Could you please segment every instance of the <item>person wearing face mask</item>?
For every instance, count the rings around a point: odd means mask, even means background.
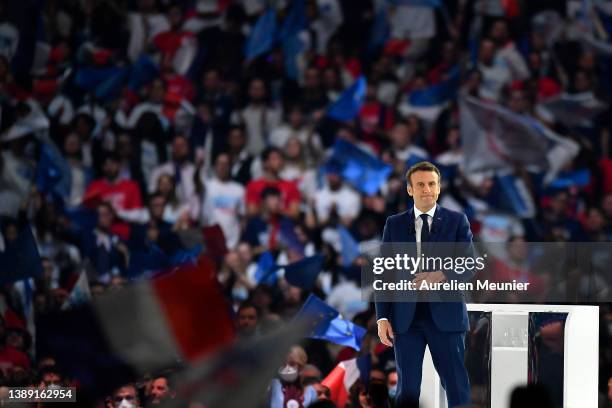
[[[317,400],[317,394],[312,386],[304,386],[301,381],[300,372],[306,364],[307,360],[307,355],[303,348],[299,346],[293,346],[286,360],[285,365],[280,368],[278,372],[278,378],[273,379],[270,388],[270,399],[269,408],[305,408],[309,406]]]
[[[398,379],[397,372],[394,368],[387,373],[386,380],[388,391],[389,398],[392,400],[394,399],[397,393],[397,385]]]
[[[52,390],[61,388],[63,385],[63,381],[62,376],[59,369],[55,366],[48,366],[43,368],[40,374],[40,387],[43,388]]]
[[[139,408],[141,405],[138,397],[138,393],[135,385],[131,384],[127,384],[120,387],[115,390],[107,401],[106,408]]]

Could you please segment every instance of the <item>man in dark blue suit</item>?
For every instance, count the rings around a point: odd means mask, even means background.
[[[378,334],[383,344],[394,347],[398,376],[396,407],[409,407],[418,406],[421,384],[423,359],[426,345],[429,347],[433,362],[446,392],[449,408],[470,404],[470,388],[468,375],[464,363],[464,338],[469,326],[466,306],[462,296],[458,300],[442,302],[427,302],[425,294],[421,293],[413,301],[391,302],[376,301]],[[407,173],[407,191],[414,201],[414,207],[407,211],[387,218],[383,234],[383,243],[416,243],[417,257],[420,253],[425,242],[429,251],[433,251],[437,243],[459,242],[462,247],[471,248],[472,236],[468,220],[464,214],[446,209],[436,204],[440,191],[440,171],[430,162],[421,162],[411,167]],[[454,280],[467,282],[473,275],[473,269],[460,274],[448,270],[426,271],[419,270],[414,276],[413,283],[419,288],[425,280],[428,285]]]

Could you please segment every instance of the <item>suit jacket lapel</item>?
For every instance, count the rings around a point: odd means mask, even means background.
[[[438,241],[440,236],[443,223],[444,213],[443,208],[436,204],[436,211],[435,211],[432,223],[430,235],[430,241],[434,242]]]
[[[405,230],[406,234],[406,242],[416,242],[415,222],[414,217],[414,210],[413,208],[406,212],[407,218],[406,223],[407,221],[407,226]]]

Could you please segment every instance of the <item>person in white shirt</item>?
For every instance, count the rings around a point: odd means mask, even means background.
[[[287,115],[287,121],[272,131],[270,135],[269,142],[270,145],[281,149],[285,147],[290,138],[296,138],[311,151],[315,152],[321,150],[321,142],[318,134],[314,133],[313,129],[305,123],[305,120],[303,108],[298,105],[291,107]]]
[[[179,204],[183,204],[192,203],[197,200],[195,180],[196,168],[189,160],[189,143],[186,137],[182,136],[176,136],[172,143],[172,161],[163,164],[154,169],[149,180],[148,190],[151,193],[158,189],[158,183],[161,176],[166,175],[174,179],[176,198]]]
[[[480,95],[484,98],[497,101],[503,88],[512,80],[511,72],[504,60],[500,58],[496,58],[496,47],[494,42],[489,39],[484,39],[480,45],[477,68],[482,74],[482,82],[480,90]]]
[[[170,25],[165,15],[157,12],[155,5],[155,0],[139,0],[139,12],[130,13],[128,17],[128,26],[130,33],[130,37],[128,45],[128,57],[133,63],[137,60],[143,52],[146,52],[153,38],[159,33],[170,30]]]
[[[361,209],[361,199],[360,195],[344,184],[340,175],[335,168],[329,167],[327,170],[327,186],[315,194],[315,212],[321,225],[329,221],[333,210],[343,224],[348,225],[358,216]]]
[[[0,151],[0,201],[2,204],[0,207],[0,215],[16,216],[22,204],[29,196],[35,170],[35,163],[26,155],[26,146],[33,136],[29,129],[15,125],[0,136],[0,146],[3,148]]]
[[[413,140],[415,136],[412,131],[410,126],[406,120],[399,120],[390,131],[390,138],[392,149],[398,159],[402,161],[406,161],[413,155],[422,158],[428,158],[428,153],[424,149],[414,145]]]
[[[203,180],[205,189],[203,203],[202,220],[205,225],[213,225],[218,224],[221,228],[225,237],[227,247],[232,250],[236,248],[239,242],[241,230],[241,220],[244,215],[245,211],[244,199],[245,191],[244,187],[239,183],[231,180],[230,175],[231,166],[229,154],[225,153],[221,153],[216,157],[214,168],[214,176],[208,179]]]
[[[510,72],[513,80],[526,80],[530,75],[530,71],[523,57],[516,47],[515,43],[511,40],[507,21],[499,20],[492,25],[490,32],[490,37],[495,43],[497,47],[496,57],[504,61]]]
[[[249,83],[248,94],[249,102],[244,109],[238,112],[234,112],[232,119],[232,124],[242,124],[245,126],[247,135],[247,144],[246,148],[248,152],[253,155],[257,155],[261,153],[268,144],[268,138],[272,131],[279,125],[281,117],[281,110],[268,106],[267,101],[267,93],[265,84],[262,79],[256,78]]]

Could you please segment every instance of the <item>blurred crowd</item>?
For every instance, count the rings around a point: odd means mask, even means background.
[[[288,284],[281,274],[271,282],[258,272],[262,255],[271,254],[274,264],[285,265],[315,254],[324,254],[324,264],[313,292],[343,315],[369,330],[360,352],[311,339],[294,348],[270,388],[270,406],[276,408],[295,398],[304,407],[328,406],[329,390],[320,383],[338,362],[368,353],[373,360],[368,380],[357,382],[350,394],[350,407],[388,407],[397,381],[392,359],[378,341],[372,305],[362,300],[359,285],[359,261],[344,262],[342,229],[360,244],[379,241],[386,217],[411,207],[404,174],[410,159],[431,160],[445,168],[440,205],[467,213],[476,240],[489,242],[570,241],[605,242],[612,238],[612,166],[608,104],[612,101],[612,54],[607,43],[607,16],[612,14],[612,4],[604,1],[587,13],[579,0],[551,1],[452,0],[448,1],[306,0],[302,9],[305,26],[293,38],[300,43],[297,53],[278,38],[267,49],[256,51],[266,38],[253,38],[262,17],[272,9],[278,27],[294,16],[296,0],[0,0],[0,205],[3,245],[26,224],[32,228],[44,266],[41,278],[4,285],[0,357],[0,383],[6,386],[51,386],[71,383],[53,357],[36,348],[36,320],[66,305],[76,281],[84,273],[92,296],[116,290],[156,268],[157,257],[203,251],[218,258],[218,279],[234,312],[238,337],[265,334],[294,316],[310,292]],[[471,153],[463,148],[458,98],[468,95],[532,118],[579,145],[579,153],[559,170],[565,181],[552,188],[541,187],[533,170],[510,161],[504,172],[521,181],[536,210],[531,214],[513,212],[499,202],[495,171],[463,172]],[[393,168],[373,195],[346,181],[342,170],[326,162],[339,138],[353,144]],[[161,375],[119,388],[104,402],[112,407],[147,406],[172,395],[169,376]],[[574,125],[545,109],[541,102],[561,93],[583,97],[604,107],[601,112]],[[612,307],[601,303],[600,374],[602,406],[612,406],[608,378],[612,378]],[[339,121],[326,116],[327,110],[362,74],[367,81],[364,99],[354,119]],[[443,83],[459,68],[458,96],[426,108],[411,104],[410,95]],[[571,177],[586,173],[587,180]],[[53,171],[63,174],[57,182]]]

